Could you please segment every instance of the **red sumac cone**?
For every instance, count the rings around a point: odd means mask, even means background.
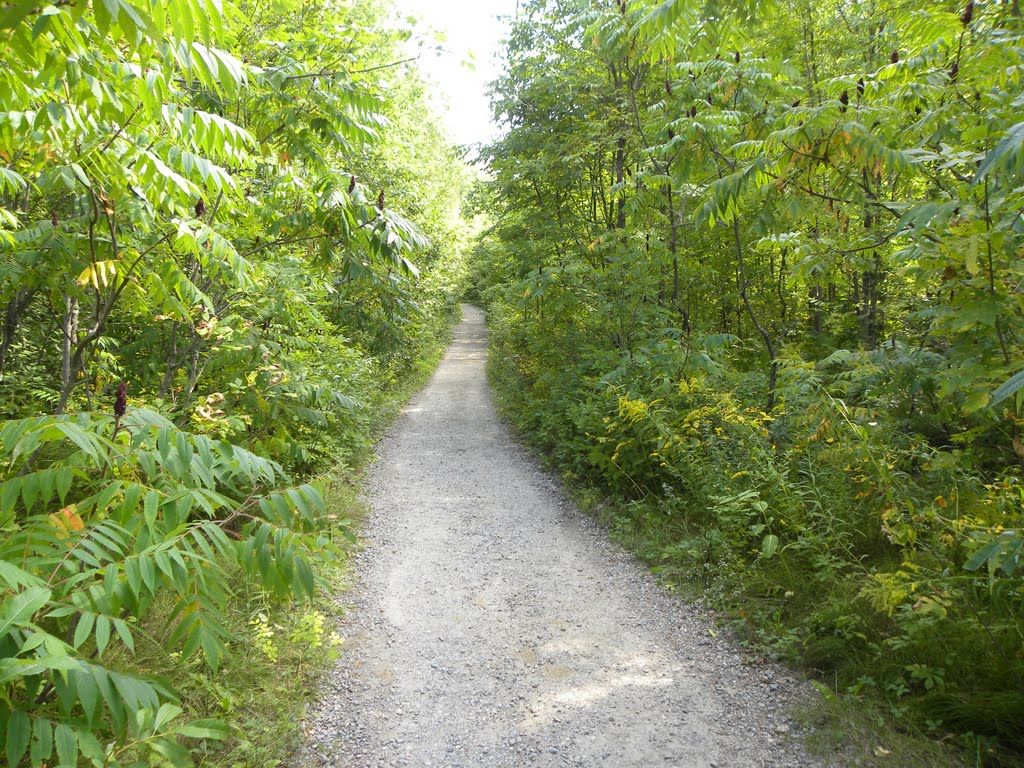
[[[116,391],[114,406],[114,411],[115,417],[119,420],[125,415],[127,406],[127,387],[125,382],[121,380]]]

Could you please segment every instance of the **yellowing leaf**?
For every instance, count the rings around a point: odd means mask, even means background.
[[[63,508],[56,513],[49,515],[50,520],[60,538],[67,538],[71,531],[80,531],[84,529],[84,522],[77,512],[77,506],[73,504]]]
[[[963,409],[965,413],[973,413],[981,410],[989,404],[990,397],[987,391],[979,389],[968,395],[963,404]]]
[[[972,276],[977,275],[979,271],[978,254],[978,240],[977,236],[972,236],[968,238],[968,245],[965,262],[967,270]]]
[[[117,272],[117,261],[111,260],[99,261],[87,267],[82,272],[75,281],[83,287],[91,283],[98,291],[101,287],[106,287],[113,279]]]

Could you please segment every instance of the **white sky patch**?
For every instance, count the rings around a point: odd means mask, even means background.
[[[395,6],[402,17],[415,16],[422,20],[415,26],[410,46],[413,52],[421,51],[419,64],[423,72],[437,84],[441,102],[438,106],[445,119],[449,134],[457,144],[485,143],[497,137],[487,94],[487,86],[501,71],[501,43],[517,10],[517,0],[395,0]],[[446,38],[442,43],[435,42],[432,31],[443,33]],[[437,44],[443,49],[439,52],[435,51]],[[422,48],[415,47],[422,40]]]

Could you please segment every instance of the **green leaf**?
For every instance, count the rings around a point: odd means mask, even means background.
[[[74,648],[78,649],[91,635],[95,623],[96,615],[91,612],[84,612],[81,615],[75,630],[72,644]]]
[[[50,721],[39,716],[35,721],[33,732],[33,738],[31,746],[30,755],[31,762],[35,766],[48,762],[53,750],[53,733]]]
[[[312,597],[315,593],[313,573],[307,561],[302,557],[297,557],[294,562],[295,573],[300,589],[296,591]]]
[[[160,707],[155,716],[153,727],[153,732],[158,733],[162,732],[165,726],[178,716],[183,710],[178,706],[165,702]]]
[[[831,702],[836,702],[837,698],[836,693],[831,688],[817,680],[811,680],[809,681],[814,688],[819,692],[826,701]]]
[[[113,624],[118,635],[127,648],[133,653],[135,652],[134,638],[127,622],[121,619],[114,619]]]
[[[0,638],[4,637],[15,627],[30,623],[31,617],[51,599],[52,591],[43,587],[32,587],[8,600],[0,607]]]
[[[767,534],[762,541],[761,551],[764,558],[770,558],[775,554],[779,546],[779,537],[773,534]]]
[[[78,746],[75,731],[66,724],[62,723],[57,725],[54,736],[56,745],[58,758],[62,766],[77,766]]]
[[[169,739],[152,739],[147,745],[151,751],[163,759],[158,764],[173,766],[176,768],[185,768],[192,762],[190,758],[188,750],[181,745]],[[152,763],[156,761],[151,759]]]
[[[96,617],[96,633],[95,633],[97,649],[97,655],[101,657],[109,642],[111,631],[111,623],[109,618],[103,614]]]
[[[977,172],[972,183],[976,184],[983,180],[994,168],[1009,161],[1014,161],[1019,165],[1024,159],[1024,154],[1020,151],[1024,143],[1024,122],[1020,122],[1010,128],[993,149],[986,155]]]
[[[6,754],[8,766],[18,766],[28,748],[32,734],[31,722],[27,714],[21,710],[15,710],[8,716],[6,734]]]
[[[84,713],[86,722],[91,724],[96,716],[100,693],[100,689],[94,676],[90,670],[86,669],[71,673],[77,689],[78,699]]]
[[[0,560],[0,578],[10,589],[17,589],[21,587],[32,587],[45,588],[43,580],[24,570],[4,560]]]
[[[103,747],[94,735],[88,731],[82,730],[77,733],[78,745],[83,756],[91,762],[97,768],[104,768],[112,763],[108,761],[107,755]]]
[[[91,189],[92,185],[88,177],[82,167],[76,163],[72,163],[70,166],[75,176],[80,183],[87,188]]]
[[[1024,369],[1013,376],[997,388],[993,393],[991,399],[988,404],[990,408],[994,406],[1017,393],[1024,385]]]
[[[178,735],[190,738],[200,739],[223,740],[230,736],[230,730],[226,724],[217,720],[206,719],[192,721],[187,724],[175,728],[173,732]]]
[[[112,24],[116,20],[119,8],[118,0],[100,0],[102,1],[93,3],[93,9],[97,24],[97,28],[102,36],[107,36]]]
[[[964,564],[964,570],[975,571],[987,564],[991,573],[1001,570],[1007,577],[1012,576],[1017,568],[1024,550],[1024,536],[1015,531],[1006,531],[994,538],[975,552]]]

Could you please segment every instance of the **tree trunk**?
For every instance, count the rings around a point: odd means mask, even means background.
[[[769,359],[767,411],[772,411],[775,401],[775,392],[777,381],[777,367],[775,347],[770,335],[760,321],[753,309],[747,293],[747,283],[745,271],[744,257],[738,219],[734,212],[733,217],[733,229],[739,274],[741,283],[740,294],[750,320],[763,340]]]
[[[0,343],[0,377],[2,377],[6,368],[7,357],[23,315],[34,297],[35,289],[22,288],[17,290],[5,309],[2,336]]]
[[[54,412],[56,416],[64,413],[71,392],[75,385],[81,358],[78,335],[79,321],[79,299],[68,296],[65,300],[65,312],[62,324],[62,346],[61,393],[58,405]]]
[[[617,147],[615,159],[615,173],[616,183],[619,188],[616,204],[617,205],[616,224],[617,229],[624,230],[626,225],[625,201],[624,190],[621,188],[624,183],[624,171],[626,140],[625,136],[619,136],[617,143]]]

